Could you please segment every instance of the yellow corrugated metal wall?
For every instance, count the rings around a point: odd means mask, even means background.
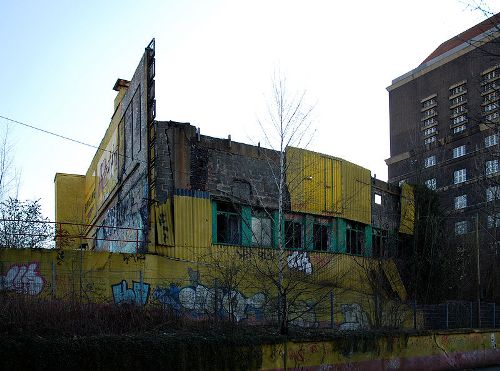
[[[409,184],[404,183],[401,188],[401,219],[399,231],[401,233],[413,235],[414,231],[415,207],[414,194],[413,189]]]
[[[212,219],[210,199],[206,198],[199,198],[175,195],[174,198],[174,219],[175,243],[177,247],[208,247],[211,243]]]
[[[371,224],[371,174],[369,170],[344,160],[293,147],[287,147],[286,160],[287,165],[286,172],[287,184],[290,194],[292,211],[310,213],[320,215],[333,215],[367,224]]]
[[[342,218],[360,222],[366,224],[371,224],[371,174],[369,170],[347,161],[342,161],[342,169],[343,209]]]

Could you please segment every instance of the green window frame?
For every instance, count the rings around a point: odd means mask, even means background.
[[[346,253],[354,255],[364,255],[365,238],[365,225],[360,223],[351,221],[347,221],[346,226]]]
[[[329,225],[318,223],[313,223],[313,250],[318,251],[328,251],[330,246],[330,229]]]
[[[302,221],[294,219],[286,219],[284,225],[284,229],[285,249],[304,249],[304,227]]]
[[[215,223],[215,228],[216,238],[214,242],[219,244],[241,245],[242,241],[242,220],[241,209],[237,206],[230,203],[220,202],[216,202]]]

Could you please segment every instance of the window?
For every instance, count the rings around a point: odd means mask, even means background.
[[[456,196],[454,200],[455,208],[456,210],[461,209],[467,207],[467,195],[461,195],[457,197]]]
[[[486,175],[489,175],[497,173],[499,170],[498,158],[494,160],[486,161],[485,172]]]
[[[484,108],[484,112],[487,113],[494,110],[498,108],[496,101],[495,103],[491,103],[486,105]]]
[[[488,136],[484,139],[485,147],[487,148],[498,144],[498,134],[494,134],[489,136]]]
[[[468,231],[468,222],[466,221],[457,221],[459,222],[455,222],[455,235],[462,235],[467,233]]]
[[[388,231],[374,228],[372,230],[372,241],[373,253],[374,257],[386,257],[389,255],[388,246]]]
[[[313,246],[314,250],[321,251],[327,251],[329,246],[329,229],[327,225],[319,224],[314,224],[313,227],[313,238],[314,236]]]
[[[285,248],[290,249],[303,249],[303,241],[302,224],[303,223],[291,220],[287,220],[285,223]]]
[[[453,158],[457,158],[465,155],[465,149],[466,151],[465,145],[460,146],[455,148],[453,148]]]
[[[431,136],[433,137],[429,137],[425,139],[424,140],[424,144],[427,144],[425,145],[433,143],[436,141],[436,136]]]
[[[458,184],[466,181],[466,169],[461,169],[454,172],[454,184]]]
[[[434,154],[433,156],[432,156],[425,158],[424,163],[424,167],[427,168],[435,165],[436,163],[436,158]]]
[[[241,213],[236,207],[231,204],[225,203],[217,203],[217,243],[232,244],[236,245],[241,244]]]
[[[452,114],[455,115],[462,114],[460,113],[466,112],[466,110],[465,105],[461,105],[457,107],[456,106],[453,110],[452,108]]]
[[[452,120],[453,125],[457,125],[462,123],[466,121],[466,117],[465,115],[461,115],[456,117]]]
[[[378,194],[375,194],[374,196],[374,200],[375,204],[381,205],[382,203],[382,195]]]
[[[251,222],[252,236],[252,245],[257,246],[261,246],[268,247],[272,246],[272,222],[271,218],[264,213],[259,212],[255,212],[252,216]]]
[[[363,254],[364,246],[364,231],[365,227],[362,223],[352,222],[348,221],[346,228],[346,252],[350,254],[361,255]]]
[[[466,99],[465,100],[465,95],[462,95],[452,99],[451,104],[453,106],[457,105],[461,103],[465,103]]]
[[[498,112],[496,112],[486,115],[486,120],[491,122],[492,121],[496,120],[500,115]]]
[[[424,128],[428,126],[435,125],[437,125],[437,120],[433,117],[434,118],[425,119],[422,123],[422,127]]]
[[[487,220],[487,228],[500,227],[500,213],[496,213],[495,215],[488,215]]]
[[[434,99],[436,98],[432,98],[427,100],[422,103],[422,106],[424,109],[432,106],[437,104],[436,100]]]
[[[432,127],[428,129],[424,130],[424,136],[428,136],[437,132],[437,128],[435,127],[436,126]]]
[[[456,134],[461,132],[465,130],[465,125],[461,125],[453,128],[453,133]]]
[[[427,188],[431,190],[435,190],[436,188],[436,178],[432,178],[425,181],[425,184]]]
[[[465,85],[461,85],[454,88],[450,89],[450,95],[452,96],[463,93],[467,90],[465,90]]]
[[[486,201],[489,202],[494,200],[495,199],[500,199],[500,186],[491,186],[486,189]]]

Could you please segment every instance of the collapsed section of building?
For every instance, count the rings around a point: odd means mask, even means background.
[[[208,247],[214,244],[267,247],[276,247],[280,240],[288,250],[325,251],[367,256],[386,256],[399,254],[399,233],[413,234],[413,207],[411,187],[404,185],[402,189],[373,178],[369,170],[342,159],[294,147],[286,147],[284,168],[280,169],[279,152],[257,146],[201,135],[200,129],[186,123],[155,120],[154,79],[155,69],[153,42],[146,50],[131,81],[118,79],[114,87],[117,92],[114,115],[85,176],[57,173],[55,179],[56,201],[56,221],[59,225],[58,242],[61,247],[78,243],[80,248],[123,253],[150,252],[178,257],[183,247]],[[286,185],[283,200],[284,219],[282,228],[277,228],[279,195],[277,187],[280,170],[285,172]],[[277,230],[284,231],[280,237]]]

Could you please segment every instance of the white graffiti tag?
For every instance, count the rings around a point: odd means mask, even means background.
[[[296,269],[304,272],[308,275],[312,274],[312,265],[308,256],[307,252],[300,252],[294,251],[294,252],[290,254],[287,258],[288,267],[291,269]]]
[[[44,280],[40,275],[38,268],[38,263],[32,263],[24,265],[12,265],[5,276],[0,276],[0,290],[8,290],[30,295],[37,295],[43,290]]]

